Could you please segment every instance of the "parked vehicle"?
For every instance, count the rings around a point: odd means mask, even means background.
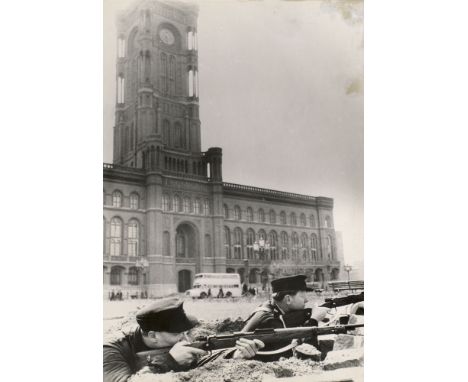
[[[213,297],[240,297],[242,293],[242,289],[240,283],[240,275],[236,273],[200,273],[195,275],[194,280],[193,287],[185,292],[186,296],[194,298],[207,298],[209,295]]]

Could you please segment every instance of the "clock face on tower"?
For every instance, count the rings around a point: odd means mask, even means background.
[[[166,29],[161,29],[159,33],[159,38],[160,36],[161,41],[168,45],[172,45],[174,43],[175,39],[173,34],[170,30]]]

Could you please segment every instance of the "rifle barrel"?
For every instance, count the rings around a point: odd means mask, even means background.
[[[243,338],[252,340],[256,339],[260,340],[266,344],[272,344],[295,339],[312,337],[329,334],[341,334],[364,326],[364,324],[353,324],[349,325],[341,325],[326,327],[304,327],[273,329],[259,329],[252,332],[235,332],[231,334],[214,336],[200,337],[194,342],[187,345],[193,347],[205,350],[214,350],[234,347],[238,339]]]

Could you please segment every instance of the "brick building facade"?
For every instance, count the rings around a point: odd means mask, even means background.
[[[329,279],[338,279],[341,263],[337,256],[333,216],[333,200],[325,197],[315,197],[223,182],[221,147],[201,152],[198,87],[197,8],[183,3],[154,1],[141,2],[121,16],[118,21],[117,96],[114,133],[114,164],[104,164],[104,268],[104,293],[119,290],[133,294],[145,291],[151,296],[161,296],[188,289],[196,272],[239,272],[243,281],[259,286],[266,285],[271,278],[281,275],[303,273],[324,287]]]

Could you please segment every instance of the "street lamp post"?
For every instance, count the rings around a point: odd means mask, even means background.
[[[263,235],[261,235],[259,239],[253,243],[253,247],[254,253],[259,254],[259,258],[260,260],[264,260],[266,255],[266,251],[269,250],[270,246],[269,242],[264,239]],[[262,281],[261,279],[262,283],[263,285],[263,279]],[[262,279],[261,275],[260,278]],[[269,281],[268,279],[267,282]]]
[[[352,269],[352,266],[350,265],[344,265],[344,269],[347,273],[348,277],[348,288],[350,288],[350,273]]]
[[[143,257],[136,260],[135,265],[139,272],[139,273],[143,275],[143,273],[145,270],[145,269],[149,267],[149,263],[147,259]]]

